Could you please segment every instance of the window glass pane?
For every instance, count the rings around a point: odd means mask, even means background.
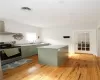
[[[90,51],[90,48],[86,48],[86,51]]]
[[[36,39],[36,33],[26,33],[26,40],[29,42],[36,42],[37,37]]]
[[[82,50],[85,50],[85,48],[82,48]]]
[[[81,48],[78,48],[78,50],[81,50]]]

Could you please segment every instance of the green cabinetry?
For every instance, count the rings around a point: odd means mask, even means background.
[[[21,46],[22,55],[23,59],[25,57],[27,57],[37,54],[37,50],[36,46],[30,45],[32,46]]]
[[[36,54],[38,54],[38,48],[36,47],[44,46],[48,46],[50,44],[46,43],[48,44],[28,44],[24,45],[26,44],[22,45],[17,45],[20,46],[21,46],[22,57],[24,58],[27,57],[32,56]]]
[[[68,53],[68,46],[62,45],[50,45],[52,46],[48,46],[38,47],[38,59],[40,64],[43,64],[53,66],[60,66],[61,65],[67,60],[68,56],[67,57]]]

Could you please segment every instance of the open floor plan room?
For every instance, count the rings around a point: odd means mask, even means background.
[[[100,80],[100,58],[93,55],[87,54],[75,54],[70,56],[68,61],[67,61],[62,65],[60,67],[56,67],[52,66],[42,65],[38,64],[38,56],[36,55],[28,58],[31,58],[33,61],[29,63],[25,64],[24,65],[11,70],[8,70],[4,72],[4,80]]]
[[[100,0],[0,0],[0,80],[100,80]]]

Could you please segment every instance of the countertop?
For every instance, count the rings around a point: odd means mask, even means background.
[[[67,47],[67,45],[50,45],[48,46],[37,47],[40,48],[48,48],[55,49],[59,49],[63,47]]]
[[[14,47],[7,48],[1,49],[0,50],[1,51],[5,49],[16,48],[24,46],[37,46],[35,47],[43,46],[51,45],[48,43],[42,43],[40,44],[18,44],[14,45]]]
[[[49,43],[44,43],[32,44],[28,43],[30,44],[17,44],[14,46],[36,46],[41,45],[39,46],[44,45],[49,45]]]

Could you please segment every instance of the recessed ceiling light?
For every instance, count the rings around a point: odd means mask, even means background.
[[[22,10],[26,10],[31,11],[31,8],[27,7],[21,7]]]

